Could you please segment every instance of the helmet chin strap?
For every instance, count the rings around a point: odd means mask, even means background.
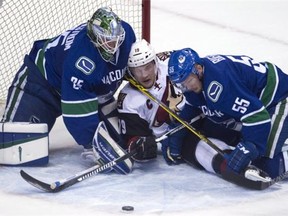
[[[154,70],[155,74],[155,78],[153,83],[150,88],[144,88],[148,90],[149,90],[155,85],[157,78],[159,70],[158,69],[158,62],[156,57],[153,61],[156,63],[154,65],[155,69]]]
[[[196,70],[198,71],[198,75],[197,75],[200,81],[201,80],[202,80],[204,73],[204,67],[205,66],[201,65],[202,69],[201,71]]]
[[[158,62],[156,57],[154,61],[155,63],[154,67],[155,65],[155,77],[154,82],[152,86],[154,86],[156,82],[158,75],[161,71],[158,69]]]

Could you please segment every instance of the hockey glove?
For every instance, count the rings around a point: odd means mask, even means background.
[[[233,151],[229,154],[224,154],[225,159],[221,167],[221,171],[230,170],[239,173],[245,170],[252,160],[255,160],[258,156],[259,155],[258,151],[256,147],[253,143],[249,142],[240,142]]]
[[[181,133],[176,132],[175,135],[172,135],[170,136],[166,139],[161,142],[162,146],[161,145],[162,154],[164,158],[168,165],[177,165],[183,162],[182,158],[181,157],[181,148],[182,144]]]
[[[137,154],[132,157],[133,159],[134,160],[138,162],[144,162],[147,160],[153,159],[157,157],[157,143],[155,142],[155,138],[152,136],[144,137],[140,137],[136,136],[138,137],[133,137],[133,138],[129,140],[128,146],[128,150],[129,152],[137,148]]]

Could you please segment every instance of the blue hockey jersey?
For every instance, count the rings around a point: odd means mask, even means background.
[[[202,94],[197,94],[193,92],[186,92],[185,95],[188,103],[201,109],[203,113],[214,121],[220,123],[241,122],[242,126],[241,132],[243,137],[243,140],[253,142],[258,148],[260,155],[265,155],[270,147],[268,141],[269,135],[271,128],[271,120],[270,111],[274,109],[276,104],[288,97],[288,76],[283,71],[273,64],[266,62],[258,62],[248,56],[215,55],[202,58],[204,67],[203,84],[203,90]],[[185,108],[181,115],[185,118],[191,118],[189,112],[189,108]]]
[[[48,82],[59,94],[61,98],[61,106],[64,123],[71,134],[78,144],[87,145],[92,141],[96,128],[99,122],[98,111],[98,105],[106,102],[112,98],[114,93],[121,83],[126,67],[131,46],[136,39],[135,34],[131,26],[127,23],[122,21],[123,28],[125,29],[125,39],[118,51],[114,56],[113,63],[107,62],[103,60],[98,50],[87,35],[87,27],[86,23],[67,31],[56,37],[48,40],[36,41],[30,55]]]

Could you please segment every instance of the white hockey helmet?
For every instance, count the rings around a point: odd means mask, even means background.
[[[140,40],[142,41],[137,41],[132,45],[128,60],[128,67],[138,67],[146,64],[154,60],[155,62],[156,60],[156,54],[154,50],[150,44],[144,39]]]

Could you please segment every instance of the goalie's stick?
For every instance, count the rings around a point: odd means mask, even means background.
[[[126,76],[124,77],[134,86],[145,95],[156,103],[167,112],[174,118],[178,121],[188,129],[211,147],[221,155],[223,156],[223,154],[224,154],[222,150],[210,140],[185,121],[183,120],[168,107],[167,105],[160,101],[156,98],[140,84],[137,81],[130,77]]]
[[[95,175],[102,171],[103,171],[129,158],[135,154],[136,154],[137,150],[138,149],[135,149],[130,152],[120,157],[101,166],[97,165],[93,166],[70,177],[60,180],[54,182],[50,184],[41,181],[31,176],[21,169],[20,173],[22,177],[22,178],[35,187],[46,192],[58,192],[63,190],[90,177]]]
[[[58,192],[64,190],[64,189],[84,180],[90,177],[95,175],[100,172],[105,170],[129,158],[135,154],[136,154],[137,149],[134,149],[134,150],[112,161],[101,166],[97,165],[91,167],[65,179],[59,180],[49,184],[39,180],[33,177],[21,169],[20,173],[22,177],[22,178],[35,187],[46,192]],[[179,126],[169,131],[157,139],[156,138],[157,143],[165,139],[170,135],[184,128],[184,126],[179,125]],[[202,117],[204,117],[200,115],[191,120],[196,121]]]

